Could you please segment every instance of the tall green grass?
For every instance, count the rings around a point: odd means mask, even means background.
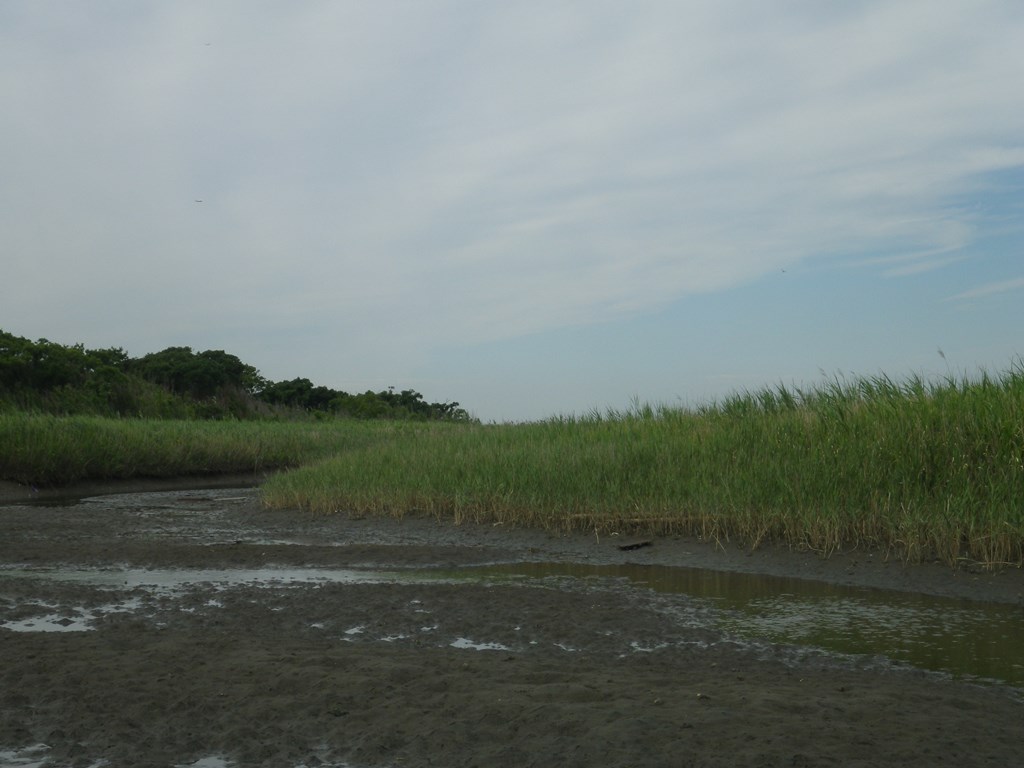
[[[699,409],[638,406],[631,410],[518,425],[424,425],[395,440],[380,440],[268,480],[263,495],[268,506],[399,515],[418,513],[454,519],[572,530],[696,535],[754,546],[769,541],[826,553],[860,547],[883,550],[912,561],[935,558],[953,564],[968,560],[991,565],[1024,563],[1024,370],[1019,363],[1000,376],[929,383],[919,378],[896,382],[886,377],[831,381],[810,390],[779,388],[742,393]]]
[[[396,427],[383,423],[345,421],[305,422],[274,422],[119,419],[79,416],[67,417],[20,413],[0,413],[0,479],[42,486],[62,485],[79,481],[247,472],[294,466],[343,451],[357,449],[385,437]]]

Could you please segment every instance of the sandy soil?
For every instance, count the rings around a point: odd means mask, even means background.
[[[973,685],[868,659],[842,659],[782,646],[740,644],[706,628],[699,618],[707,608],[683,595],[659,595],[615,581],[553,580],[520,583],[393,578],[393,571],[519,561],[675,564],[788,575],[1021,604],[1024,576],[1018,568],[996,575],[886,562],[881,554],[853,553],[825,561],[811,554],[766,549],[755,553],[684,539],[659,539],[643,549],[621,551],[624,540],[444,524],[431,521],[327,518],[263,510],[253,489],[158,490],[103,496],[65,507],[16,502],[21,489],[0,489],[0,596],[0,686],[0,765],[109,766],[801,766],[1024,766],[1024,704],[1018,691]],[[161,589],[144,586],[132,570],[123,584],[53,579],[51,570],[100,569],[293,569],[306,568],[387,570],[388,579],[220,584],[219,576]],[[46,624],[69,631],[13,631],[14,622]]]

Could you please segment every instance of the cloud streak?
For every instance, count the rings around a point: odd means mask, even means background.
[[[1024,289],[1024,277],[1011,279],[984,284],[952,296],[947,299],[949,301],[964,301],[984,298],[995,295],[1020,289]]]
[[[29,329],[51,317],[100,334],[91,306],[120,306],[182,336],[230,323],[260,332],[332,327],[339,350],[412,355],[442,340],[473,344],[650,311],[688,295],[721,291],[799,263],[876,255],[880,274],[909,277],[962,260],[978,224],[957,202],[985,190],[988,174],[1024,166],[1024,102],[1013,95],[1024,80],[1024,13],[1015,2],[863,2],[832,6],[798,3],[641,2],[628,8],[584,2],[518,4],[307,2],[279,5],[140,2],[106,14],[80,8],[60,17],[17,3],[0,9],[0,94],[7,106],[0,130],[0,158],[6,179],[0,219],[4,249],[15,256],[3,302]],[[23,286],[42,287],[28,299]]]

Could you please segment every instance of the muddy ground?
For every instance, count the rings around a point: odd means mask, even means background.
[[[617,580],[546,579],[523,582],[419,578],[435,566],[449,572],[494,562],[654,563],[778,574],[1023,605],[1024,575],[1019,568],[995,574],[886,562],[882,553],[852,553],[823,560],[812,553],[743,549],[684,539],[654,539],[650,546],[623,552],[624,537],[564,536],[487,526],[453,526],[420,519],[392,520],[311,517],[300,512],[263,510],[255,488],[92,488],[89,493],[134,490],[63,505],[8,485],[0,493],[0,612],[0,729],[0,766],[719,766],[1024,766],[1024,703],[1018,689],[969,683],[887,664],[884,659],[835,656],[767,643],[740,642],[708,628],[706,604],[683,595],[657,594]],[[163,588],[146,586],[137,569],[294,570],[308,567],[368,573],[366,579],[223,583],[223,573]],[[55,579],[51,572],[109,568],[106,584]]]

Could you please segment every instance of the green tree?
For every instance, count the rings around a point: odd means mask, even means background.
[[[298,408],[307,408],[313,386],[312,382],[306,378],[298,378],[291,380],[268,384],[260,393],[260,399],[270,404]]]
[[[235,388],[251,392],[253,388],[260,385],[262,380],[255,368],[245,364],[237,357],[220,350],[209,350],[197,354],[189,347],[171,347],[159,352],[150,354],[132,362],[131,369],[143,378],[163,386],[176,393],[199,399],[212,397],[225,388]]]

